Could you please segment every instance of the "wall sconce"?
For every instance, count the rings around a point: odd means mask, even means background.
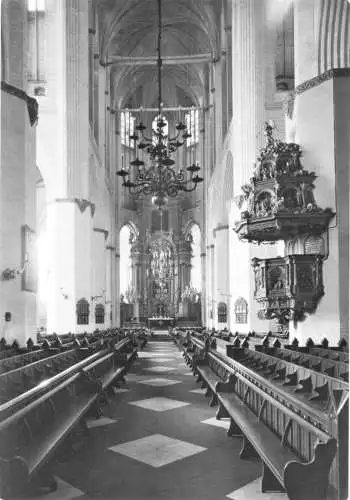
[[[28,265],[28,256],[26,253],[25,257],[24,262],[22,266],[18,268],[8,268],[4,269],[1,275],[2,280],[5,281],[9,281],[15,279],[17,275],[18,276],[22,275],[25,271]]]
[[[92,302],[100,298],[104,298],[105,300],[106,290],[103,289],[101,293],[101,295],[91,296],[91,302]]]
[[[63,287],[60,287],[60,290],[64,299],[66,300],[70,297],[69,296],[66,292],[65,294]]]

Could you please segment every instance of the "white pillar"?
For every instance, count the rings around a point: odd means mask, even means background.
[[[315,171],[318,177],[315,183],[315,198],[319,206],[323,208],[329,207],[336,212],[336,217],[331,221],[328,234],[323,235],[328,244],[329,256],[323,261],[323,279],[325,294],[319,304],[315,314],[309,316],[295,328],[293,324],[290,325],[291,336],[296,336],[302,343],[310,336],[316,343],[327,337],[331,344],[336,344],[340,337],[348,338],[349,327],[349,190],[350,126],[349,122],[350,110],[350,27],[349,23],[350,5],[346,0],[298,1],[295,6],[295,48],[296,90],[294,98],[290,103],[289,109],[295,124],[296,133],[295,142],[300,143],[304,152],[302,161],[305,169]],[[310,18],[318,21],[310,25]]]
[[[26,101],[18,95],[14,95],[11,91],[27,92],[26,73],[26,51],[27,11],[25,2],[8,2],[2,8],[5,22],[2,26],[7,43],[4,48],[6,57],[4,77],[7,83],[13,86],[12,90],[8,88],[1,91],[1,151],[0,174],[0,336],[10,342],[17,340],[22,346],[30,336],[35,341],[36,331],[36,247],[35,243],[36,233],[36,183],[37,179],[35,142],[36,138],[36,128],[31,126]],[[15,270],[13,278],[8,279],[2,274],[6,269]],[[27,252],[28,264],[23,275],[15,273],[23,269],[25,254]],[[5,312],[11,315],[5,318]]]
[[[232,6],[232,37],[233,43],[232,54],[233,58],[232,63],[234,70],[232,76],[233,95],[234,147],[233,151],[235,170],[235,193],[239,191],[241,185],[249,180],[258,151],[263,144],[263,127],[265,119],[265,84],[264,51],[265,36],[264,29],[265,24],[264,9],[264,2],[260,0],[234,0]]]
[[[47,53],[47,71],[46,96],[40,100],[41,112],[38,130],[38,162],[47,190],[47,224],[48,234],[49,278],[47,302],[48,331],[62,333],[84,330],[91,331],[94,327],[92,310],[94,305],[90,301],[92,294],[92,249],[93,219],[95,212],[95,205],[90,201],[89,174],[89,133],[88,64],[88,3],[84,0],[48,0],[46,13],[47,29],[46,45]],[[76,301],[84,297],[90,304],[90,324],[77,327],[76,321]]]
[[[214,295],[216,304],[215,313],[215,323],[218,328],[223,329],[224,327],[228,327],[229,319],[230,294],[229,287],[229,256],[228,252],[229,248],[229,225],[220,226],[215,229],[215,275],[214,279],[215,295]],[[225,303],[227,307],[227,322],[218,324],[217,312],[218,304],[221,302]]]
[[[233,143],[232,150],[234,170],[234,196],[241,194],[241,185],[249,181],[252,175],[255,162],[260,149],[264,143],[264,124],[266,117],[265,107],[266,93],[266,66],[265,53],[266,35],[265,2],[261,0],[233,0],[232,7],[232,65],[234,69],[232,73],[233,111]],[[251,260],[256,254],[256,248],[252,245],[239,241],[237,236],[234,232],[229,238],[230,258],[230,289],[231,308],[239,296],[243,297],[248,303],[248,323],[236,325],[233,321],[230,329],[245,332],[250,330],[261,331],[266,330],[266,322],[261,321],[256,317],[254,297],[254,285],[251,266]],[[231,212],[231,224],[240,217],[239,210],[235,206]],[[234,316],[230,310],[230,320],[234,321]]]

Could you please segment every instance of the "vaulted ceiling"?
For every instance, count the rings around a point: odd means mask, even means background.
[[[98,0],[99,31],[101,43],[100,52],[101,58],[111,64],[111,75],[115,99],[117,106],[155,106],[157,93],[157,68],[155,64],[142,64],[141,57],[157,57],[156,51],[158,30],[158,0]],[[163,66],[163,100],[165,105],[173,106],[180,105],[199,105],[205,99],[206,67],[210,59],[217,56],[220,46],[220,28],[221,0],[162,0],[162,57],[169,58],[199,54],[205,55],[201,61],[196,63],[183,60],[172,60]],[[120,58],[138,58],[137,63],[120,62]]]

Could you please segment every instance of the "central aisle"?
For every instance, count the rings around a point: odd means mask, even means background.
[[[238,459],[242,440],[227,437],[228,421],[215,421],[216,408],[210,408],[209,401],[183,360],[181,353],[171,341],[151,341],[140,354],[126,378],[126,382],[117,392],[109,405],[105,407],[104,416],[88,423],[90,430],[86,445],[68,462],[58,465],[59,490],[46,498],[60,500],[74,498],[88,499],[101,498],[128,500],[158,499],[184,500],[254,499],[259,488],[260,464]],[[271,496],[264,494],[263,499],[268,500]]]

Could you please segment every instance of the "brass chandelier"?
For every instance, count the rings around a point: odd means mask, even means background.
[[[150,138],[145,135],[146,126],[141,122],[134,128],[138,132],[129,136],[139,150],[143,150],[149,155],[150,165],[146,167],[145,162],[136,157],[130,164],[129,168],[122,167],[116,174],[123,178],[122,186],[129,190],[130,194],[135,195],[143,194],[152,197],[152,202],[160,211],[167,203],[169,198],[175,198],[179,192],[193,192],[203,180],[199,175],[200,167],[196,161],[186,168],[186,172],[182,169],[176,171],[173,167],[176,163],[171,157],[191,136],[185,123],[181,121],[175,127],[177,132],[174,137],[170,137],[164,130],[167,125],[162,112],[162,59],[161,55],[162,19],[161,0],[158,0],[158,41],[157,50],[158,56],[157,60],[158,76],[158,115],[156,121],[156,127],[152,131]]]

